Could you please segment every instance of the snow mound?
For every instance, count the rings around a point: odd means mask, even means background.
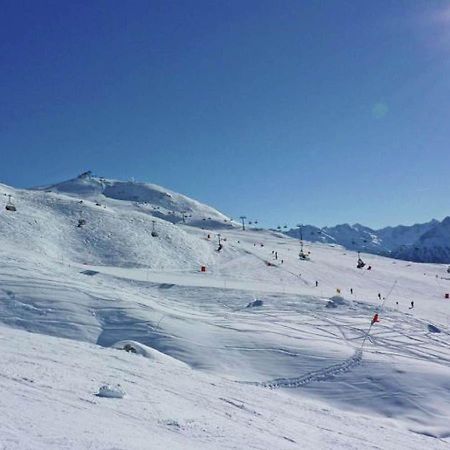
[[[427,328],[429,329],[427,330],[433,333],[439,333],[442,331],[439,328],[431,324],[428,324]]]
[[[95,395],[98,397],[109,398],[123,398],[125,394],[125,393],[120,386],[120,385],[113,386],[109,385],[104,385],[99,388],[99,392]]]
[[[128,351],[126,352],[137,354],[149,359],[165,364],[170,364],[178,366],[183,366],[186,368],[190,367],[181,361],[178,360],[155,349],[140,343],[136,341],[130,340],[122,340],[112,345],[112,348],[123,350]]]
[[[260,307],[263,306],[263,301],[258,299],[255,299],[255,300],[247,304],[246,308],[256,307]]]

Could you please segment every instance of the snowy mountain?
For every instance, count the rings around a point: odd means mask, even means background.
[[[446,217],[442,222],[438,222],[431,228],[423,234],[411,244],[402,245],[392,251],[392,256],[396,258],[413,261],[422,262],[427,262],[450,263],[450,217]]]
[[[78,198],[82,198],[101,205],[107,200],[116,200],[130,202],[135,210],[139,210],[173,223],[188,223],[192,226],[196,226],[212,228],[223,228],[227,226],[233,226],[231,219],[222,214],[217,210],[181,194],[169,190],[154,184],[131,181],[127,182],[107,179],[93,176],[92,172],[86,172],[74,179],[57,184],[36,189],[51,192],[63,193]]]
[[[450,263],[450,254],[447,250],[450,246],[450,234],[445,232],[445,219],[441,222],[434,220],[423,224],[415,224],[411,226],[403,226],[387,227],[376,230],[357,224],[352,225],[344,224],[331,227],[318,228],[310,225],[303,226],[303,239],[314,242],[333,243],[341,245],[347,249],[389,256],[399,259],[424,262]],[[297,228],[289,230],[286,234],[290,236],[299,238],[300,232]],[[430,233],[436,237],[430,240],[425,237]],[[426,245],[421,239],[427,240]]]
[[[149,184],[109,180],[87,174],[67,182],[26,191],[0,184],[0,192],[11,196],[17,211],[0,211],[0,347],[3,357],[0,367],[0,449],[131,448],[215,449],[219,448],[334,449],[363,448],[448,448],[450,436],[449,390],[450,364],[450,302],[444,297],[450,290],[450,280],[444,265],[407,263],[365,253],[360,255],[373,270],[356,269],[357,254],[332,243],[304,243],[311,260],[300,261],[298,240],[277,232],[242,230],[217,210],[166,189]],[[350,236],[359,229],[342,227]],[[218,231],[224,248],[218,252]],[[380,321],[370,325],[376,311]],[[103,398],[103,392],[109,393],[117,398]]]

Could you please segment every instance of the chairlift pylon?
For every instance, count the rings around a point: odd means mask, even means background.
[[[152,220],[152,227],[151,236],[154,237],[158,237],[158,234],[155,228],[156,224],[156,221],[154,220]]]

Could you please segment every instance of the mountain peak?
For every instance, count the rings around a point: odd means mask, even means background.
[[[51,185],[35,188],[35,190],[43,190],[62,194],[103,205],[112,202],[117,206],[119,201],[122,207],[136,209],[174,223],[181,222],[186,222],[194,226],[213,228],[227,227],[236,225],[229,218],[215,209],[198,201],[155,184],[132,181],[124,181],[95,176],[91,171],[86,171],[72,179]]]

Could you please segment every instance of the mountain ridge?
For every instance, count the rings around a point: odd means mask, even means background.
[[[345,223],[330,227],[319,228],[312,225],[306,225],[302,227],[302,238],[309,241],[341,245],[350,250],[359,251],[392,257],[392,258],[417,262],[450,263],[450,217],[446,217],[441,221],[433,219],[428,222],[409,225],[388,226],[380,229],[374,229],[357,223],[352,225]],[[296,228],[285,232],[288,236],[300,238],[300,229]]]

